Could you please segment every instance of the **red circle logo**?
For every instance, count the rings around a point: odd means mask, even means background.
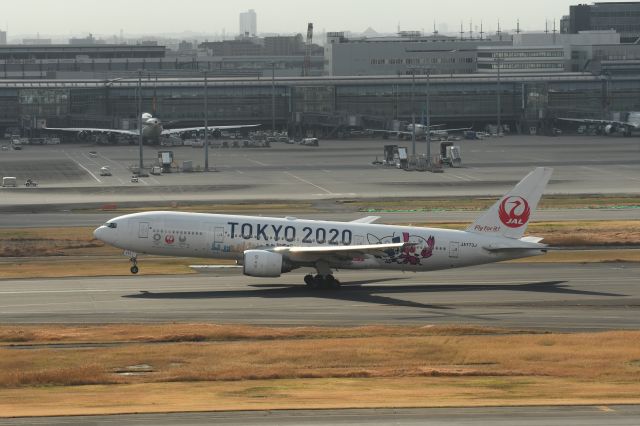
[[[172,235],[166,235],[165,238],[165,242],[168,244],[173,244],[175,240],[174,236]]]
[[[501,203],[499,209],[499,216],[502,223],[511,228],[518,228],[523,226],[528,222],[531,211],[528,203],[524,198],[517,196],[512,196],[504,199]]]

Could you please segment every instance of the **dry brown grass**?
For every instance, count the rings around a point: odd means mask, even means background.
[[[125,385],[8,389],[0,389],[0,417],[21,416],[70,415],[207,411],[295,409],[380,408],[511,406],[534,405],[594,405],[637,404],[639,400],[637,384],[593,383],[541,377],[470,378],[425,377],[421,378],[379,378],[260,380],[227,382],[165,383],[150,383]]]
[[[288,202],[258,203],[253,202],[239,203],[211,204],[193,204],[174,202],[169,203],[165,205],[149,205],[142,207],[121,207],[116,204],[107,204],[98,209],[77,209],[73,212],[80,213],[105,212],[113,212],[114,214],[124,214],[157,210],[177,210],[185,212],[211,213],[230,214],[282,214],[286,215],[292,212],[300,213],[317,212],[318,210],[309,202],[299,201],[301,202],[292,201]]]
[[[106,245],[102,242],[93,238],[93,227],[63,227],[61,228],[14,228],[0,229],[0,257],[23,257],[46,256],[69,256],[77,254],[88,255],[111,255],[119,253],[119,250]]]
[[[593,403],[638,403],[640,396],[640,331],[564,334],[502,334],[503,330],[483,329],[476,327],[436,327],[280,328],[191,324],[63,327],[1,327],[0,335],[5,340],[76,342],[89,338],[155,342],[187,336],[200,336],[207,341],[196,343],[134,343],[77,350],[45,347],[25,350],[0,348],[0,415],[69,414],[140,411],[174,411],[204,409],[309,408]],[[142,375],[124,376],[115,373],[139,364],[148,364],[152,371]]]
[[[68,326],[56,325],[22,325],[18,326],[0,325],[0,343],[27,343],[31,344],[105,342],[186,342],[216,341],[220,342],[246,340],[276,340],[360,338],[377,336],[398,337],[444,335],[448,336],[516,334],[519,331],[469,325],[391,326],[376,325],[348,328],[324,327],[266,327],[237,324],[229,325],[221,325],[205,323],[189,324],[168,324],[123,324]]]
[[[640,392],[640,344],[640,331],[568,334],[466,335],[455,333],[444,335],[410,335],[419,332],[417,328],[407,329],[405,336],[398,327],[396,336],[365,331],[363,337],[323,337],[318,337],[311,329],[303,339],[294,328],[293,335],[298,337],[264,339],[260,337],[235,338],[230,341],[187,343],[128,344],[75,350],[46,348],[23,350],[0,348],[0,388],[47,385],[68,386],[76,384],[264,380],[313,378],[474,377],[511,377],[515,376],[569,378],[574,380],[625,383],[636,383]],[[153,372],[145,375],[121,376],[113,372],[139,363],[152,366]],[[191,326],[193,335],[200,334],[199,326]],[[264,328],[256,328],[255,332],[258,336]],[[328,330],[322,330],[319,335],[324,336]],[[363,333],[352,330],[352,334]]]

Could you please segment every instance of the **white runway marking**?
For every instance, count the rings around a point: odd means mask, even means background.
[[[283,172],[286,174],[302,182],[310,185],[328,194],[333,195],[333,193],[325,188],[324,188],[309,181],[299,177],[289,172]]]
[[[79,162],[71,157],[68,153],[65,152],[65,154],[68,158],[74,162],[80,167],[84,170],[94,179],[99,183],[101,183],[103,182],[87,168]]]
[[[269,164],[264,163],[257,160],[250,159],[248,160],[256,164],[263,166],[269,166]]]

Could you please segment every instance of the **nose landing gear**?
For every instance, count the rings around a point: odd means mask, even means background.
[[[133,274],[137,274],[139,271],[139,269],[137,265],[137,257],[134,256],[130,258],[131,263],[132,261],[132,267],[131,265],[130,272]]]

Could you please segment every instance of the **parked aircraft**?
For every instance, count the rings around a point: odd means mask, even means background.
[[[616,133],[620,133],[627,137],[632,135],[633,131],[640,129],[640,112],[630,112],[626,121],[607,120],[595,119],[560,118],[558,120],[573,122],[588,125],[594,125],[598,127],[599,133],[607,135]]]
[[[96,238],[121,249],[130,257],[132,274],[138,272],[137,253],[204,258],[232,259],[243,265],[243,274],[255,277],[276,277],[302,267],[316,268],[317,275],[305,275],[304,280],[309,287],[336,286],[340,283],[332,276],[335,269],[379,269],[420,272],[477,265],[544,254],[548,247],[538,237],[522,237],[553,170],[548,168],[536,168],[464,231],[444,229],[373,224],[379,217],[374,216],[346,222],[304,220],[293,217],[280,218],[157,211],[131,214],[114,218],[93,231]]]
[[[164,129],[160,120],[149,113],[142,113],[142,135],[144,139],[158,143],[160,136],[166,136],[179,134],[192,131],[204,130],[205,126],[182,128],[168,129]],[[88,134],[95,133],[108,134],[106,135],[117,134],[138,137],[140,133],[136,130],[109,129],[95,128],[53,128],[45,127],[46,130],[70,132],[75,132],[82,136]],[[250,125],[237,125],[215,126],[207,126],[208,131],[258,127],[258,124]]]
[[[382,133],[388,135],[393,135],[402,138],[409,138],[413,135],[414,129],[414,124],[408,124],[401,130],[366,129],[369,131],[375,133]],[[432,137],[439,136],[445,136],[452,132],[460,132],[471,129],[470,127],[464,128],[452,128],[448,129],[438,128],[445,125],[431,125],[430,134]],[[425,139],[427,132],[427,126],[422,124],[415,124],[415,135],[417,139]]]

